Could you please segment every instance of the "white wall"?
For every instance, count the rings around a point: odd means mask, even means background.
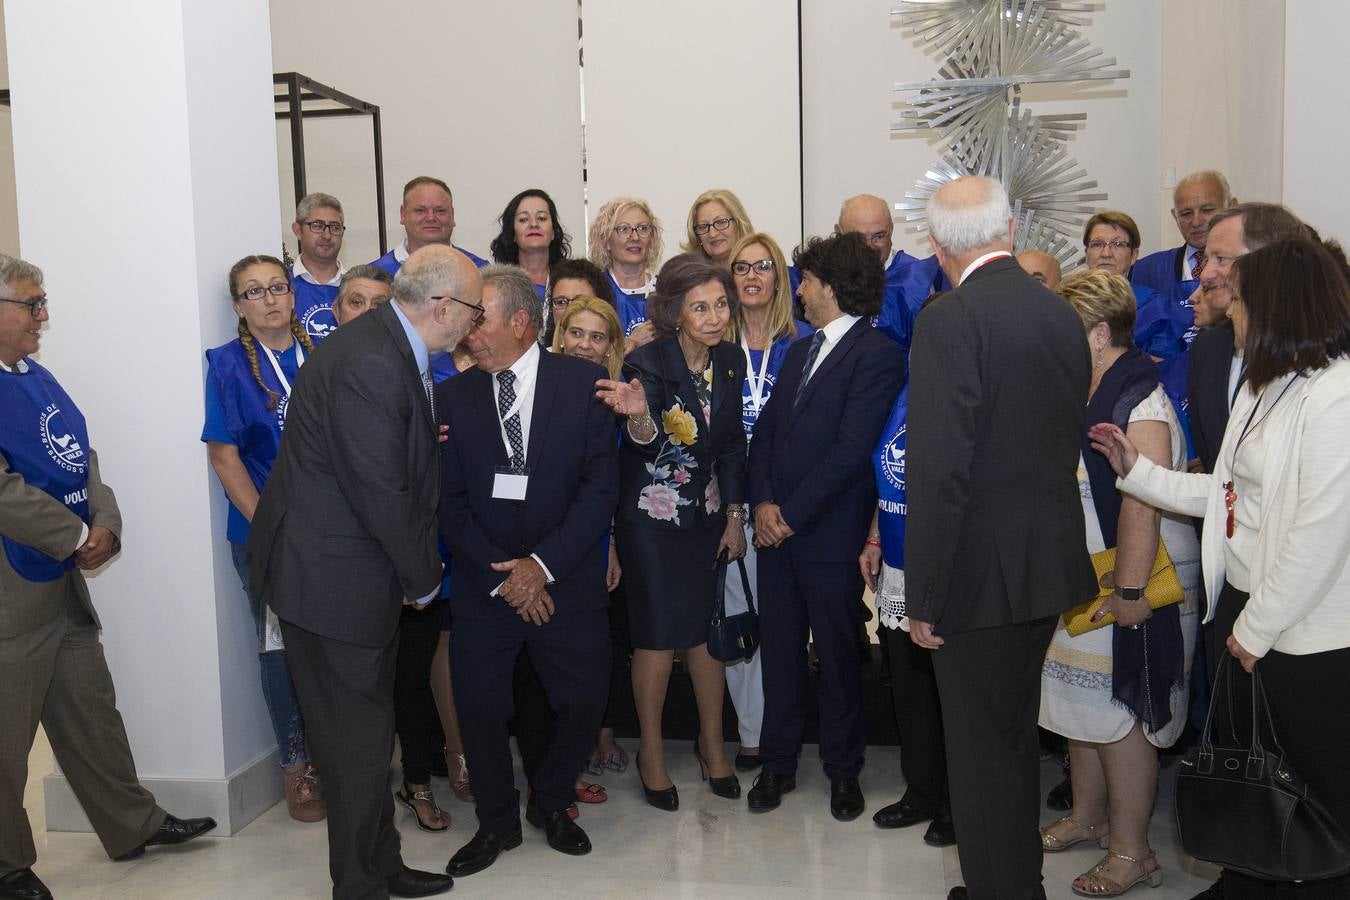
[[[619,194],[646,198],[664,225],[666,257],[680,252],[690,205],[697,195],[713,187],[729,188],[740,198],[757,229],[773,234],[789,251],[799,241],[801,217],[797,80],[797,24],[795,0],[688,0],[679,4],[637,4],[621,0],[583,0],[585,55],[588,191],[592,211]]]
[[[1299,0],[1286,5],[1284,58],[1283,201],[1302,218],[1317,227],[1324,236],[1350,242],[1350,184],[1345,175],[1347,149],[1350,145],[1350,118],[1346,112],[1345,86],[1350,80],[1350,61],[1345,52],[1344,38],[1350,31],[1350,6],[1339,0]]]
[[[913,132],[892,136],[888,126],[899,117],[905,95],[892,92],[893,83],[935,79],[942,61],[925,53],[892,18],[889,3],[837,3],[826,0],[802,0],[804,45],[803,56],[807,233],[824,234],[833,228],[842,199],[861,192],[874,193],[896,203],[941,153],[935,133]],[[1027,88],[1022,102],[1039,113],[1086,112],[1086,125],[1069,144],[1068,151],[1110,197],[1103,205],[1126,210],[1140,223],[1146,247],[1157,244],[1160,65],[1161,0],[1111,0],[1092,13],[1083,33],[1098,50],[1132,73],[1127,81],[1081,83],[1071,86],[1038,85]],[[927,239],[897,224],[896,246],[921,255],[928,255]]]
[[[123,552],[90,586],[103,616],[104,641],[136,759],[143,776],[219,780],[274,747],[262,708],[249,613],[226,556],[218,487],[198,438],[202,420],[203,335],[220,333],[232,317],[220,281],[234,242],[259,246],[275,228],[276,175],[268,98],[270,65],[265,0],[198,3],[191,0],[141,0],[87,4],[63,0],[7,0],[18,221],[25,255],[44,268],[53,307],[41,357],[84,411],[105,479],[116,491],[124,521]]]
[[[1167,179],[1207,168],[1224,172],[1235,195],[1242,200],[1280,202],[1282,195],[1283,113],[1285,66],[1285,0],[1175,0],[1163,5],[1163,73],[1161,153],[1162,171],[1157,185],[1163,246],[1178,246],[1181,240],[1170,214],[1173,186]],[[1335,28],[1324,31],[1326,53],[1317,53],[1316,43],[1306,48],[1296,47],[1289,60],[1295,65],[1306,55],[1306,71],[1324,73],[1333,60],[1343,60],[1343,49],[1332,44]],[[1344,6],[1336,0],[1297,0],[1289,10],[1335,9],[1344,17]],[[1339,105],[1337,100],[1328,100],[1329,108]]]
[[[359,0],[278,0],[270,5],[274,72],[295,71],[381,107],[390,246],[404,238],[397,219],[402,186],[415,175],[443,178],[453,190],[457,219],[454,242],[485,257],[506,202],[523,188],[541,187],[552,196],[575,247],[584,246],[581,175],[580,102],[576,5],[565,0],[514,0],[508,3],[416,2],[376,5]],[[307,188],[335,194],[344,204],[348,229],[342,258],[347,265],[368,262],[378,256],[370,121],[364,118],[309,120],[306,124]],[[289,224],[295,218],[288,125],[277,122],[277,162],[282,174],[279,218],[294,254]]]

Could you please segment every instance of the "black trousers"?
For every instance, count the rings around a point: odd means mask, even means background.
[[[786,774],[795,772],[804,736],[807,699],[807,642],[810,635],[820,664],[819,709],[820,753],[826,775],[832,779],[858,775],[864,765],[865,737],[862,714],[862,679],[858,636],[859,602],[863,585],[856,561],[841,563],[802,560],[787,546],[759,550],[757,575],[760,607],[762,670],[765,700],[760,749],[764,772]]]
[[[297,698],[304,718],[312,759],[321,776],[326,806],[330,872],[335,900],[388,897],[386,880],[402,868],[399,835],[393,825],[393,800],[388,788],[388,773],[394,735],[394,690],[397,634],[383,647],[361,646],[321,636],[283,620],[281,624]]]
[[[430,767],[432,755],[444,746],[443,740],[438,744],[435,739],[439,718],[430,684],[432,662],[439,638],[442,614],[439,602],[434,602],[422,609],[405,605],[400,618],[394,693],[396,731],[399,739],[403,780],[410,784],[427,784],[431,778]]]
[[[543,811],[563,810],[575,800],[574,780],[593,745],[604,708],[610,661],[610,640],[605,609],[559,612],[542,627],[527,623],[514,614],[487,619],[457,618],[451,634],[451,661],[455,694],[473,786],[480,831],[492,833],[510,832],[519,827],[519,793],[515,790],[507,726],[514,715],[513,686],[517,657],[527,648],[548,708],[553,712],[553,737],[530,779],[536,805]]]
[[[915,645],[906,631],[883,627],[878,629],[889,665],[891,695],[900,743],[902,773],[907,785],[906,796],[914,807],[938,813],[945,810],[949,803],[947,769],[940,700],[933,662],[934,653]]]
[[[1043,900],[1042,851],[1039,835],[1039,743],[1037,731],[1042,666],[1058,617],[944,635],[945,642],[932,656],[940,696],[948,762],[951,803],[962,871],[972,900]]]
[[[1308,783],[1309,791],[1345,829],[1350,830],[1350,779],[1345,776],[1350,760],[1350,682],[1350,648],[1294,656],[1272,650],[1257,664],[1270,708],[1274,728],[1293,770]],[[1265,880],[1227,870],[1223,873],[1224,900],[1342,900],[1350,896],[1350,876],[1298,884]],[[1228,668],[1227,687],[1221,686],[1211,701],[1221,710],[1231,705],[1235,712],[1232,729],[1243,746],[1249,741],[1251,679],[1233,659]],[[1248,599],[1248,594],[1226,584],[1208,634],[1212,666],[1227,655],[1226,641]],[[1225,742],[1231,739],[1227,717],[1216,714],[1215,727]]]

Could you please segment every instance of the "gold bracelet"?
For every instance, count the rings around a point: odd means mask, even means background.
[[[640,431],[655,430],[655,425],[653,420],[649,413],[645,413],[639,417],[629,416],[629,425]]]
[[[730,519],[739,520],[744,520],[747,515],[745,507],[740,504],[732,504],[725,507],[726,516]]]

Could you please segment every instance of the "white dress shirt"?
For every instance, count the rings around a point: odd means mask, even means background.
[[[831,351],[861,317],[845,314],[835,319],[819,330],[825,336],[813,366],[803,382],[808,381],[814,375]]]
[[[342,277],[346,270],[339,260],[337,264],[337,269],[333,278],[326,282],[321,282],[307,270],[303,263],[303,257],[297,257],[293,264],[293,273],[296,278],[300,278],[311,284],[323,286],[340,286]]]
[[[499,432],[509,459],[511,455],[511,447],[504,422],[514,413],[519,415],[524,453],[528,454],[533,405],[540,355],[540,345],[536,342],[531,345],[509,369],[515,376],[514,386],[515,402],[505,416],[500,415],[500,384],[497,373],[491,374],[494,406],[499,411]]]

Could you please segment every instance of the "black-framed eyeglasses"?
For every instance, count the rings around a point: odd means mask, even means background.
[[[311,232],[315,234],[320,234],[326,231],[334,235],[340,235],[346,230],[346,226],[342,222],[334,221],[327,222],[322,220],[307,220],[302,223]]]
[[[0,301],[18,305],[26,306],[29,310],[31,316],[37,318],[42,312],[48,308],[49,298],[45,295],[40,297],[28,300],[22,300],[6,298],[0,298]]]
[[[742,261],[737,261],[732,264],[732,270],[734,274],[743,276],[749,273],[752,268],[759,273],[765,274],[773,271],[775,267],[774,261],[770,258],[766,258],[754,262]]]
[[[710,229],[714,228],[718,231],[725,231],[730,227],[734,220],[729,217],[720,217],[708,222],[695,224],[693,229],[696,235],[705,235]]]
[[[646,223],[635,225],[621,224],[614,227],[613,232],[622,238],[626,238],[630,233],[634,233],[640,237],[647,237],[653,230],[651,225]]]
[[[292,289],[290,284],[285,282],[276,282],[265,286],[256,286],[250,287],[235,296],[235,300],[246,300],[255,302],[262,299],[265,294],[269,293],[275,296],[283,296],[290,293]]]
[[[431,296],[430,299],[434,301],[450,300],[456,303],[467,307],[473,310],[473,317],[470,323],[475,327],[480,326],[486,316],[486,310],[484,306],[480,304],[472,304],[450,295]]]
[[[560,311],[565,309],[568,305],[584,296],[580,294],[572,297],[562,296],[550,296],[550,304],[554,310]]]
[[[1097,252],[1102,251],[1109,247],[1111,250],[1124,252],[1133,249],[1132,245],[1128,241],[1116,240],[1108,242],[1101,240],[1093,240],[1086,243],[1086,248]]]

